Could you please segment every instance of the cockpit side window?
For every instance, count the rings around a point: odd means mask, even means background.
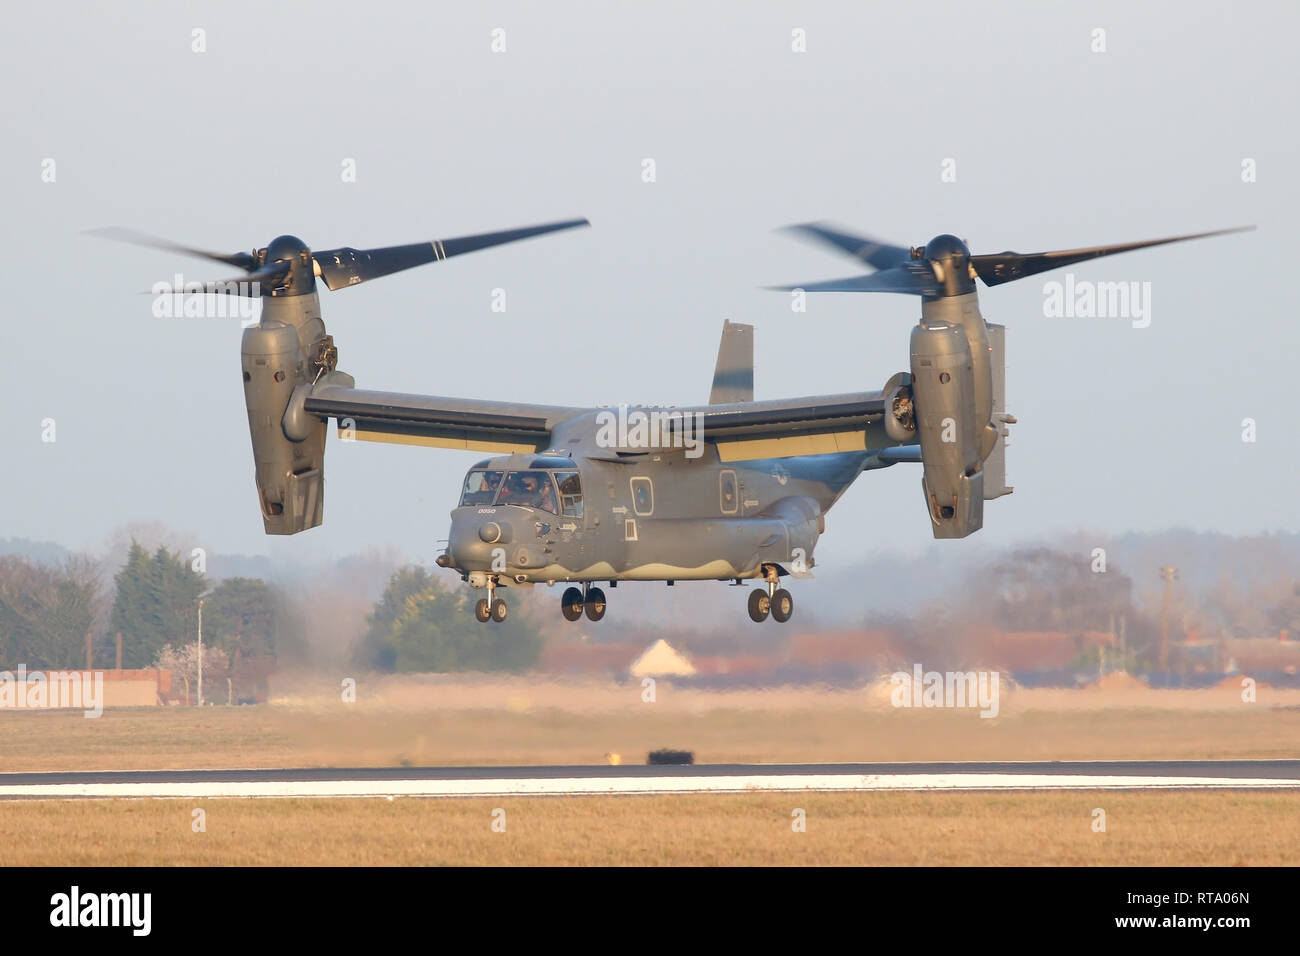
[[[508,473],[502,483],[496,504],[501,505],[511,505],[538,509],[557,514],[556,496],[550,473],[546,471],[519,471]]]
[[[495,495],[503,473],[498,470],[476,470],[469,471],[466,478],[460,502],[460,507],[490,504]]]
[[[564,516],[583,517],[583,501],[579,472],[556,472],[555,476],[559,487],[562,512]]]

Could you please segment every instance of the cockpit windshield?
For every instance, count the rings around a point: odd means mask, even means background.
[[[506,475],[496,502],[499,505],[512,505],[543,510],[553,513],[558,513],[556,494],[549,471],[516,471]]]
[[[459,506],[487,505],[491,504],[501,480],[503,472],[499,470],[475,470],[469,472],[466,478]]]
[[[581,518],[583,514],[583,503],[580,476],[577,471],[533,469],[513,472],[476,468],[467,473],[459,506],[510,505],[539,509],[555,514]]]

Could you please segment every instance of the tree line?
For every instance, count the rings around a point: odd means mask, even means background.
[[[55,566],[13,557],[0,558],[0,666],[11,669],[21,663],[32,669],[110,668],[117,664],[117,635],[121,635],[121,664],[125,669],[156,666],[165,649],[197,640],[198,600],[209,587],[208,582],[179,555],[162,546],[152,553],[133,540],[123,565],[113,578],[111,592],[94,562],[77,556]],[[228,578],[216,584],[204,599],[204,642],[236,664],[245,659],[276,657],[279,597],[264,581],[247,578]]]
[[[132,539],[123,564],[109,583],[93,561],[77,556],[55,565],[13,557],[0,557],[0,669],[79,669],[89,665],[97,669],[116,666],[120,634],[122,668],[166,667],[188,680],[196,669],[199,599],[203,597],[204,674],[224,696],[225,680],[255,671],[261,675],[288,650],[291,657],[302,651],[302,639],[284,596],[259,578],[234,577],[212,584],[178,553],[161,546],[151,552]],[[474,619],[467,589],[445,587],[423,568],[413,566],[397,569],[368,617],[366,630],[354,646],[353,661],[357,666],[386,671],[524,671],[537,663],[543,641],[540,627],[523,608],[501,624],[485,626]]]

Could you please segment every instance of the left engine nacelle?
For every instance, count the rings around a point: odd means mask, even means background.
[[[266,534],[293,534],[322,524],[323,509],[323,473],[327,423],[321,420],[298,421],[294,440],[286,434],[283,420],[296,386],[308,387],[307,363],[296,327],[263,317],[263,324],[244,330],[242,352],[244,390],[255,464],[255,477]]]

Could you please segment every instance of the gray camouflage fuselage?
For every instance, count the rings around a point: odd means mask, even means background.
[[[823,516],[865,467],[880,467],[871,451],[731,463],[721,462],[713,445],[705,444],[699,457],[691,458],[681,448],[631,455],[617,462],[608,453],[586,458],[574,449],[591,444],[596,431],[591,415],[582,417],[563,431],[564,440],[546,454],[568,457],[581,478],[582,515],[563,515],[537,507],[510,504],[468,505],[452,510],[446,563],[477,583],[481,575],[496,573],[512,583],[642,580],[728,580],[762,577],[764,565],[775,566],[780,574],[802,574],[814,565],[813,552],[825,524]],[[489,459],[474,467],[491,472],[528,472],[547,456],[523,454]]]

